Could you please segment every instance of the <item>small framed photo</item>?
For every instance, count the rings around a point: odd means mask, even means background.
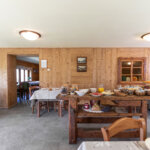
[[[86,64],[87,62],[87,57],[77,57],[77,64]]]
[[[77,72],[87,72],[87,66],[85,65],[78,65],[77,68]]]

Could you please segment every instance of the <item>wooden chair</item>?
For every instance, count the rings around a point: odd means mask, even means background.
[[[30,98],[32,96],[33,92],[40,89],[40,86],[30,86],[29,88],[29,92]],[[32,106],[32,113],[34,113],[34,106]]]
[[[123,131],[131,129],[139,129],[140,131],[140,140],[143,141],[146,139],[146,123],[144,119],[144,118],[137,119],[129,118],[125,118],[127,117],[119,119],[110,125],[109,127],[105,128],[101,128],[102,133],[104,141],[109,141],[110,139],[110,138]]]
[[[58,116],[61,117],[62,117],[62,111],[63,109],[67,110],[68,108],[68,101],[60,100],[58,102]],[[67,84],[63,84],[63,87],[67,88],[69,91],[70,87],[69,83],[65,83]]]
[[[29,92],[30,98],[32,95],[34,90],[35,91],[40,89],[40,86],[30,86],[29,88]]]

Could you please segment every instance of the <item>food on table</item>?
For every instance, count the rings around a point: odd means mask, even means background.
[[[94,92],[96,93],[91,93],[91,95],[96,97],[104,95],[102,93]]]
[[[146,95],[150,96],[150,89],[145,89]]]
[[[100,111],[101,110],[100,106],[96,103],[92,106],[92,111]]]
[[[90,88],[90,90],[93,94],[94,93],[97,91],[97,88]]]
[[[120,92],[116,92],[115,95],[118,96],[126,96],[127,94]]]
[[[102,84],[100,84],[98,88],[98,92],[103,92],[104,90],[104,85]]]
[[[71,89],[75,91],[79,89],[78,86],[78,84],[72,84],[72,85]]]
[[[108,90],[101,93],[107,96],[113,95],[114,93],[115,92],[111,92],[112,91]]]
[[[100,92],[103,92],[104,90],[104,88],[98,88],[99,93]]]
[[[80,92],[88,93],[89,91],[89,89],[79,89]]]
[[[88,89],[80,89],[79,91],[75,91],[75,94],[76,92],[78,96],[83,96],[90,90]]]
[[[150,81],[142,81],[145,83],[149,83],[150,85]]]
[[[87,93],[80,91],[75,91],[75,94],[76,92],[78,96],[83,96]]]
[[[136,90],[135,93],[137,96],[144,96],[146,93],[146,91],[144,90]]]
[[[89,104],[87,103],[84,104],[84,109],[89,109]]]

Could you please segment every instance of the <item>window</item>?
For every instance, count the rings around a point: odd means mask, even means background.
[[[29,70],[29,78],[31,82],[32,80],[32,70]]]
[[[28,70],[25,70],[25,81],[28,81]]]
[[[25,70],[21,69],[21,82],[24,82],[24,71]]]
[[[143,83],[141,82],[145,80],[145,71],[146,73],[145,67],[146,63],[145,58],[119,58],[118,61],[118,66],[119,64],[118,71],[118,82],[121,83]]]
[[[16,82],[19,83],[19,69],[16,69]]]

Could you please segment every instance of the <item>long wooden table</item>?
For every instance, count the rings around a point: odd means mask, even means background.
[[[72,144],[77,142],[77,138],[102,138],[102,135],[100,129],[90,129],[78,128],[77,125],[79,123],[111,123],[118,119],[122,117],[131,117],[136,116],[143,117],[147,124],[147,101],[150,100],[150,96],[127,96],[123,97],[115,96],[107,96],[95,97],[88,95],[82,96],[82,97],[75,95],[68,95],[66,96],[61,96],[59,97],[60,99],[69,101],[69,143]],[[93,113],[85,112],[82,110],[78,108],[78,102],[82,100],[89,100],[109,102],[109,101],[114,102],[116,107],[128,107],[129,109],[130,110],[126,113],[109,112],[99,113]],[[118,134],[117,137],[124,138],[134,138],[139,137],[139,132],[135,131],[130,131],[132,132],[126,132]],[[134,107],[138,107],[140,111],[138,112],[134,112],[133,113],[132,108],[136,108]]]

